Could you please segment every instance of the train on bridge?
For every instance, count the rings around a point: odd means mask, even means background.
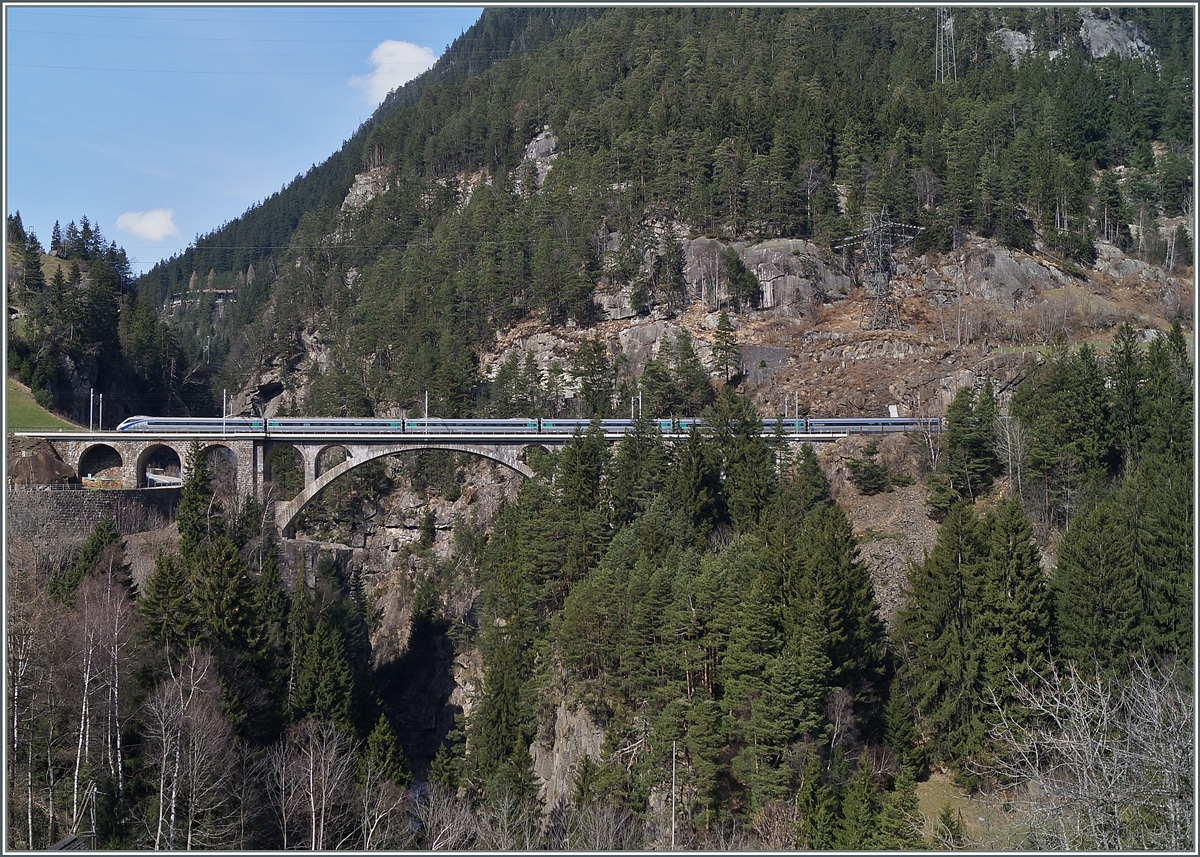
[[[488,419],[393,418],[225,417],[162,417],[134,416],[117,425],[117,431],[134,433],[187,434],[250,434],[274,437],[325,435],[380,435],[415,434],[424,436],[442,434],[486,436],[573,434],[576,430],[587,431],[590,420],[542,418]],[[763,433],[772,435],[779,431],[785,435],[926,432],[943,430],[943,418],[894,418],[821,418],[763,419]],[[650,421],[664,434],[687,434],[694,427],[702,431],[710,428],[699,418],[663,418]],[[606,434],[624,434],[633,430],[637,421],[629,419],[600,420],[600,426]]]

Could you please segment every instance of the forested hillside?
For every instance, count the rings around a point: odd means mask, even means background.
[[[399,92],[332,159],[258,207],[140,279],[138,286],[158,307],[193,291],[201,311],[179,312],[178,335],[226,366],[226,386],[239,387],[258,367],[304,354],[302,336],[319,314],[319,334],[335,353],[321,374],[340,402],[315,394],[305,405],[313,412],[410,407],[426,388],[439,413],[463,416],[479,406],[479,355],[497,332],[528,316],[587,325],[596,317],[593,289],[612,280],[633,289],[639,310],[680,308],[677,239],[705,234],[726,240],[787,236],[815,238],[826,247],[861,226],[861,215],[885,205],[895,219],[925,227],[914,250],[950,249],[955,229],[1090,265],[1097,236],[1161,260],[1167,241],[1143,227],[1134,240],[1126,226],[1176,214],[1191,200],[1191,34],[1176,12],[1151,8],[1129,15],[1157,38],[1154,62],[1113,53],[1093,61],[1081,40],[1078,15],[1064,10],[963,10],[956,16],[957,82],[933,80],[931,10],[717,9],[575,11],[539,10],[525,23],[511,11],[491,11],[450,50],[437,69]],[[545,127],[557,138],[557,155],[543,185],[521,175],[524,149]],[[384,191],[359,208],[340,209],[355,174],[379,169]],[[1034,51],[1015,62],[994,34],[1003,27],[1033,34]],[[235,288],[238,302],[217,322],[210,313],[214,288]]]
[[[77,414],[90,378],[123,408],[214,414],[224,386],[247,412],[337,415],[642,417],[611,447],[595,423],[559,452],[528,451],[533,475],[511,490],[466,457],[429,450],[357,467],[324,490],[282,543],[262,502],[232,492],[217,458],[192,449],[173,531],[125,538],[107,521],[83,538],[8,544],[8,847],[45,849],[75,830],[104,848],[340,849],[1194,849],[1194,372],[1192,312],[1194,38],[1191,9],[956,9],[954,73],[935,76],[933,8],[489,9],[431,71],[391,95],[330,159],[140,278],[85,218],[52,239],[51,254],[10,215],[9,366],[47,403]],[[809,447],[760,432],[783,400],[795,413],[883,415],[884,404],[945,419],[944,431]],[[883,212],[912,228],[894,277],[903,313],[896,329],[862,330],[863,274],[840,246]],[[903,581],[884,612],[881,568],[864,558],[866,540],[899,540],[847,511],[859,496],[905,504],[936,535],[893,569]],[[986,825],[917,796],[933,779],[971,795]],[[299,457],[272,457],[270,496],[293,497],[303,483]],[[707,428],[664,440],[651,417],[700,414]],[[766,300],[787,276],[795,301]]]

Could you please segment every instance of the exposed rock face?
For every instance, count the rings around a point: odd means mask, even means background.
[[[974,239],[951,253],[944,263],[925,268],[922,277],[922,284],[935,300],[945,301],[958,295],[968,294],[984,298],[993,303],[1011,307],[1016,299],[1031,299],[1042,289],[1059,287],[1070,279],[1054,268],[1041,264],[1026,254],[1008,249],[979,239]]]
[[[558,149],[558,142],[548,125],[526,146],[523,156],[523,162],[531,164],[535,171],[537,187],[541,187],[549,174],[553,160],[557,157]]]
[[[549,735],[539,737],[530,748],[535,776],[541,781],[539,797],[547,811],[553,809],[561,799],[569,800],[574,790],[575,772],[584,755],[600,762],[604,732],[583,709],[569,709],[561,703],[556,711],[554,724]]]
[[[1100,58],[1114,52],[1125,58],[1146,58],[1152,53],[1151,47],[1142,38],[1135,25],[1125,22],[1114,16],[1102,18],[1090,9],[1082,8],[1080,12],[1081,19],[1080,36],[1094,58]]]
[[[808,302],[814,298],[824,301],[839,300],[847,295],[852,285],[851,278],[833,270],[823,262],[818,248],[809,242],[795,239],[775,239],[752,245],[733,244],[746,267],[754,273],[762,286],[761,308],[780,311],[792,315],[802,315]]]
[[[825,302],[839,300],[849,295],[853,280],[827,265],[815,244],[797,239],[776,239],[754,244],[739,242],[730,244],[706,237],[682,239],[684,277],[687,303],[700,302],[715,308],[729,298],[720,258],[730,245],[761,284],[760,305],[762,309],[789,315],[802,316],[809,302],[814,299]],[[595,301],[599,317],[605,320],[621,320],[635,317],[630,286],[619,284],[596,292]],[[620,236],[615,233],[607,241],[606,252],[615,253],[620,244]],[[678,223],[666,227],[671,232],[678,233],[682,229]],[[649,273],[646,265],[642,274]]]
[[[1014,63],[1018,63],[1023,56],[1032,52],[1034,46],[1032,37],[1028,34],[1001,27],[991,35],[1012,58]]]
[[[358,174],[342,204],[341,211],[346,213],[358,210],[364,207],[375,197],[390,190],[390,171],[386,168],[381,167],[364,173]]]
[[[7,477],[10,484],[41,485],[72,482],[78,483],[78,478],[71,467],[63,462],[49,442],[39,438],[19,438],[10,434],[7,443]]]

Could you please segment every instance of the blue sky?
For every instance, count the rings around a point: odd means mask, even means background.
[[[350,6],[42,6],[6,4],[4,12],[5,64],[5,213],[17,212],[48,249],[53,225],[88,217],[108,239],[124,247],[140,272],[242,213],[336,151],[373,112],[387,92],[426,70],[482,14],[480,7],[367,5]]]

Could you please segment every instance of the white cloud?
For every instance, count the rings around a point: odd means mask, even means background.
[[[368,76],[353,76],[349,83],[364,90],[375,105],[379,104],[389,92],[416,77],[434,64],[437,58],[431,49],[402,41],[386,40],[378,45],[368,57],[368,62],[374,66],[374,71]]]
[[[127,212],[119,215],[116,221],[116,229],[150,241],[158,241],[170,235],[178,235],[179,231],[173,221],[173,209],[157,209],[152,211],[142,212]]]

